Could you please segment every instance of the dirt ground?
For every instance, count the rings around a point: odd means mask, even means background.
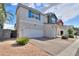
[[[8,41],[0,42],[0,56],[48,56],[49,54],[35,46],[30,43],[26,44],[27,45],[21,46],[16,44],[15,39],[14,41],[12,40],[10,41]]]

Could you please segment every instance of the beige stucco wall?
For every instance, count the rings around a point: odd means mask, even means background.
[[[43,19],[45,24],[49,22],[48,21],[47,15],[42,16],[45,18]]]
[[[44,27],[44,36],[47,37],[52,38],[56,38],[57,36],[56,24],[45,24]]]
[[[41,20],[40,20],[33,18],[29,18],[28,15],[28,9],[27,9],[20,7],[17,12],[17,25],[16,23],[17,27],[18,32],[17,30],[18,33],[18,37],[42,37],[43,35],[43,29],[44,21],[44,17],[45,16],[41,15]]]
[[[41,20],[40,20],[33,18],[29,18],[28,15],[28,9],[27,9],[20,7],[18,12],[19,14],[20,19],[19,18],[20,22],[26,22],[31,23],[29,22],[36,24],[41,24],[39,23],[43,24],[44,22],[43,18],[44,19],[43,15],[41,15]],[[23,20],[20,20],[21,18]]]

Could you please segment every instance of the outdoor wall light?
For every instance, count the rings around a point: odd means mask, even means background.
[[[36,26],[36,24],[33,25]]]

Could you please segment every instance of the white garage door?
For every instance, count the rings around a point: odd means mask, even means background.
[[[43,30],[30,29],[24,29],[23,32],[23,36],[26,37],[32,38],[39,37],[43,37]]]

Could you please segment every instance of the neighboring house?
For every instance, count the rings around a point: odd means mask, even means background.
[[[64,25],[64,23],[61,19],[57,21],[57,36],[63,36],[61,35],[68,36],[69,35],[68,32],[69,29],[72,29],[73,31],[73,36],[74,34],[74,30],[72,25]]]
[[[60,31],[64,28],[65,29],[67,29],[67,27],[69,28],[69,26],[66,26],[63,25],[61,28],[60,25],[59,26],[57,22],[58,20],[55,14],[51,13],[44,14],[39,11],[34,9],[30,7],[28,7],[24,4],[18,4],[17,10],[16,13],[16,20],[17,18],[16,24],[17,36],[20,37],[36,38],[37,37],[44,37],[55,38],[59,35],[57,34],[61,32]],[[59,27],[60,30],[58,30]]]

